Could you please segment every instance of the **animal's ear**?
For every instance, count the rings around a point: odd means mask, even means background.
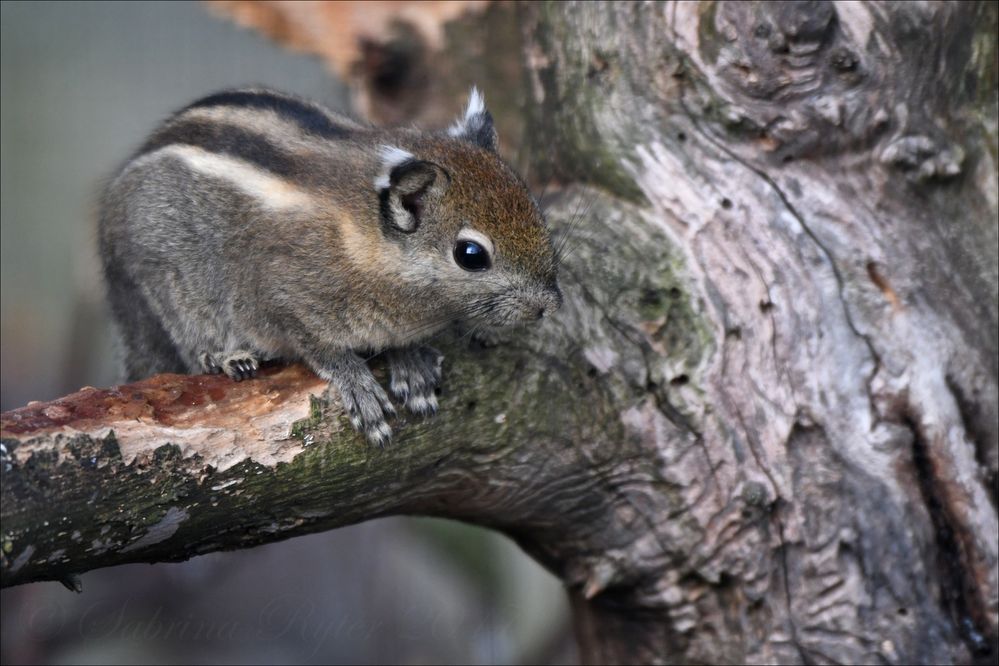
[[[453,137],[465,140],[490,151],[497,152],[498,138],[490,112],[485,108],[483,95],[474,86],[470,92],[468,104],[462,118],[456,121],[448,130],[448,134]]]
[[[449,182],[449,176],[443,168],[431,162],[416,159],[413,155],[404,150],[390,146],[383,146],[381,150],[382,170],[375,182],[379,195],[382,222],[392,228],[405,233],[413,233],[421,223],[426,204],[443,193]]]

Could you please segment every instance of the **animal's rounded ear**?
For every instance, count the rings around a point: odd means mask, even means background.
[[[383,171],[375,183],[379,193],[380,209],[383,224],[393,229],[410,234],[418,229],[422,221],[425,207],[432,199],[437,198],[445,191],[450,181],[450,177],[444,169],[435,163],[417,159],[405,150],[387,146],[382,149]]]
[[[448,134],[455,138],[462,139],[493,152],[497,152],[498,146],[498,137],[491,114],[485,107],[484,98],[474,85],[470,92],[468,104],[462,118],[456,121],[448,130]]]

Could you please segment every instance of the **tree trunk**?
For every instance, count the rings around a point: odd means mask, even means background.
[[[314,400],[319,381],[297,368],[276,370],[262,380],[225,388],[216,379],[164,377],[100,397],[102,408],[87,413],[82,395],[4,415],[3,576],[5,584],[52,578],[117,562],[179,559],[210,550],[243,546],[392,513],[419,513],[463,519],[504,530],[567,583],[586,662],[919,663],[995,661],[999,638],[997,476],[999,469],[999,224],[997,220],[997,9],[993,3],[586,3],[494,5],[446,25],[440,51],[413,37],[367,46],[356,80],[375,119],[404,104],[418,118],[437,117],[476,78],[494,104],[503,140],[511,135],[535,182],[555,181],[544,200],[551,225],[570,248],[560,277],[566,304],[555,320],[497,348],[478,349],[457,338],[446,343],[445,392],[437,419],[407,426],[390,449],[371,451]],[[387,83],[377,65],[388,51],[408,57],[407,77]],[[255,404],[253,434],[231,415]],[[157,432],[121,429],[134,418]]]

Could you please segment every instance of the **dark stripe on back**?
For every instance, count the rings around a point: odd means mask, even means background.
[[[349,129],[335,124],[323,111],[304,101],[286,97],[263,91],[227,91],[211,95],[193,103],[180,112],[182,114],[186,111],[199,108],[225,106],[268,110],[293,123],[305,131],[326,138],[336,139],[349,136]]]
[[[163,128],[151,137],[135,156],[140,156],[170,145],[187,145],[199,147],[208,152],[228,155],[256,165],[262,169],[282,177],[307,183],[315,181],[318,176],[315,161],[306,162],[283,152],[261,134],[249,131],[244,128],[205,120],[183,120]]]

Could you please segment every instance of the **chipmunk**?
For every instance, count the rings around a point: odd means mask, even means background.
[[[473,87],[464,115],[444,132],[370,127],[300,98],[265,89],[222,91],[194,102],[168,118],[112,178],[102,196],[99,226],[100,252],[112,311],[124,343],[128,381],[163,372],[223,372],[236,381],[253,377],[263,359],[302,360],[338,392],[352,425],[372,442],[382,445],[393,435],[386,418],[396,415],[392,402],[359,354],[387,352],[391,392],[415,415],[435,414],[443,356],[421,342],[458,320],[471,328],[494,330],[548,316],[561,306],[555,251],[538,206],[521,180],[497,153],[497,133],[481,94]]]

